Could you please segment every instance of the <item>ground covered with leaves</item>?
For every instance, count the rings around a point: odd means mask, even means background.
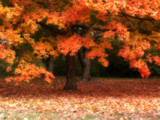
[[[78,91],[62,91],[65,82],[65,78],[56,78],[55,83],[57,85],[49,84],[42,80],[34,80],[29,83],[22,83],[18,86],[16,86],[12,83],[6,85],[4,79],[5,78],[1,78],[0,87],[0,120],[5,120],[3,119],[12,120],[73,120],[120,120],[160,120],[160,80],[156,79],[146,79],[148,80],[136,79],[93,79],[93,81],[85,83],[83,82],[78,82]]]

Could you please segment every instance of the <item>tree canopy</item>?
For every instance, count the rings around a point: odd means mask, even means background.
[[[87,55],[88,58],[93,59],[97,57],[99,62],[101,62],[106,68],[109,64],[107,58],[108,54],[107,49],[111,50],[115,48],[112,45],[113,42],[121,43],[123,44],[119,51],[118,56],[124,57],[124,61],[129,61],[131,68],[137,68],[143,78],[149,77],[150,72],[146,63],[154,63],[160,66],[160,58],[157,53],[160,49],[160,27],[159,29],[160,21],[160,0],[61,0],[63,1],[55,0],[1,0],[0,9],[0,39],[7,42],[0,44],[0,59],[5,59],[9,65],[7,71],[12,70],[12,64],[16,65],[14,72],[15,76],[7,78],[7,81],[14,80],[18,83],[18,82],[23,80],[28,81],[36,77],[40,77],[43,73],[45,76],[45,80],[49,82],[55,77],[42,67],[35,66],[36,61],[50,55],[56,57],[60,54],[68,55],[72,56],[76,54],[81,47],[84,47],[91,50]],[[38,40],[34,39],[34,34],[41,28],[49,29],[50,33],[48,36],[43,35]],[[76,33],[76,28],[88,31],[83,37]]]

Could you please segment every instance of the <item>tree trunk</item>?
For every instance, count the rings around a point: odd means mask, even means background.
[[[45,64],[47,71],[51,72],[52,74],[53,70],[53,56],[50,56],[46,59],[42,59],[44,64]]]
[[[48,65],[49,63],[48,67],[48,71],[52,73],[53,71],[53,56],[49,56],[49,61]]]
[[[79,51],[78,55],[79,53],[79,59],[81,64],[82,70],[82,81],[83,81],[87,82],[91,80],[90,67],[90,59],[89,59],[86,57],[87,53],[91,50],[84,48],[83,49],[83,57]]]
[[[75,73],[75,56],[70,56],[69,54],[67,55],[66,56],[66,78],[67,76],[66,80],[66,84],[64,88],[64,90],[77,90],[76,80]]]

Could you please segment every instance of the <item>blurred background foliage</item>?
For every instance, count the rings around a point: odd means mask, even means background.
[[[128,62],[124,62],[124,61],[122,57],[118,57],[117,54],[120,48],[122,47],[123,43],[124,42],[115,39],[115,40],[112,41],[112,47],[115,49],[111,50],[106,50],[106,54],[107,53],[110,55],[106,58],[109,60],[109,67],[106,68],[101,65],[101,63],[99,63],[97,59],[91,60],[91,76],[94,77],[106,77],[133,78],[139,78],[141,77],[137,69],[131,68],[130,67]],[[54,58],[54,65],[53,74],[56,76],[64,76],[66,75],[65,56],[61,55],[60,55],[56,58]],[[55,36],[58,34],[54,32],[52,33],[49,31],[45,29],[39,29],[39,31],[37,31],[33,37],[37,43],[41,38],[42,37]],[[160,67],[159,67],[156,65],[152,64],[148,64],[148,65],[150,69],[151,73],[150,77],[160,77]],[[0,60],[0,76],[4,76],[13,75],[11,72],[7,73],[6,70],[6,69],[8,65],[3,61],[5,60]],[[82,74],[81,66],[77,55],[76,58],[76,74],[77,76],[81,76]],[[22,55],[18,55],[24,53],[22,50],[26,51],[27,50],[32,51],[31,47],[30,46],[25,44],[26,45],[23,45],[21,50],[17,49],[17,57]],[[35,64],[40,67],[42,67],[42,66],[46,68],[46,67],[43,61],[42,60],[38,60]],[[57,29],[57,26],[51,26],[55,29]],[[158,54],[151,51],[151,53],[156,55]],[[14,67],[13,65],[13,69],[14,71]]]
[[[92,60],[91,61],[91,76],[94,77],[112,77],[129,78],[139,78],[141,77],[137,69],[132,68],[132,69],[130,68],[129,63],[123,61],[123,58],[117,56],[117,52],[115,49],[111,51],[106,51],[110,54],[109,55],[107,59],[109,60],[109,67],[103,67],[96,59]],[[60,55],[60,56],[54,59],[54,67],[53,72],[55,76],[65,76],[66,73],[65,58],[63,55]],[[147,66],[149,66],[151,73],[152,73],[150,77],[160,77],[160,67],[154,64],[150,64]],[[5,76],[12,75],[12,73],[11,72],[7,73],[6,70],[6,69],[8,65],[3,61],[5,60],[1,60],[0,63],[0,76]],[[76,74],[77,76],[81,76],[82,72],[80,64],[77,55],[76,58]],[[43,66],[45,67],[44,63],[41,61],[40,61],[35,64],[38,66]]]
[[[139,78],[141,77],[137,69],[132,68],[132,70],[130,67],[128,62],[124,62],[123,58],[117,56],[116,51],[109,51],[111,52],[109,58],[108,56],[109,63],[109,67],[103,67],[96,59],[92,60],[91,61],[91,76],[94,77],[109,77],[132,78]],[[66,72],[65,59],[65,57],[61,55],[60,56],[54,59],[54,67],[53,72],[55,76],[65,76]],[[160,67],[157,66],[153,64],[149,64],[149,69],[150,67],[151,73],[152,73],[150,77],[160,77]],[[76,75],[81,77],[82,73],[81,67],[77,56],[76,59]]]

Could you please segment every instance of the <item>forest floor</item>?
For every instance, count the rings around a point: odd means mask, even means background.
[[[61,77],[55,78],[56,85],[49,84],[42,80],[34,80],[29,83],[22,82],[16,87],[13,83],[5,84],[4,78],[0,78],[0,120],[160,120],[160,79],[144,79],[146,80],[138,79],[124,79],[94,78],[93,81],[85,83],[83,82],[78,82],[78,91],[62,91],[65,82],[65,78]]]

